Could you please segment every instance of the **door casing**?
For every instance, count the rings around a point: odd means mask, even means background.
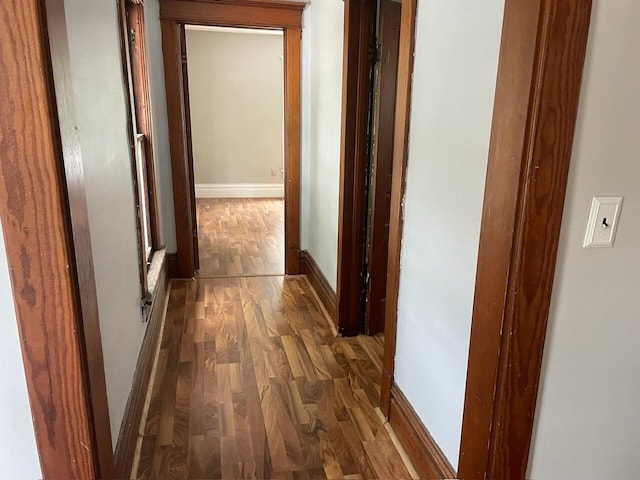
[[[289,275],[300,274],[300,167],[301,145],[301,48],[302,12],[306,4],[302,2],[273,0],[160,0],[160,9],[168,118],[177,244],[177,277],[191,278],[197,270],[197,227],[195,219],[195,189],[192,173],[193,164],[190,153],[190,135],[187,90],[183,69],[184,24],[195,25],[249,28],[282,29],[284,33],[285,173],[285,273]]]
[[[533,0],[525,5],[516,0],[506,0],[503,24],[480,237],[460,451],[456,475],[462,479],[525,478],[530,447],[563,208],[590,20],[591,0]],[[358,229],[366,213],[361,206],[364,199],[362,145],[368,141],[362,113],[366,109],[362,102],[370,93],[363,67],[368,59],[367,20],[372,4],[367,0],[345,0],[345,28],[338,270],[338,328],[344,335],[360,334],[360,298],[357,294],[362,260]],[[406,178],[417,0],[403,0],[398,69],[385,321],[385,343],[380,408],[393,427],[400,402],[394,379],[404,191]]]

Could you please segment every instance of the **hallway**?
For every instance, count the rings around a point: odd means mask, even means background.
[[[336,332],[305,276],[268,275],[283,270],[283,201],[270,199],[207,199],[198,201],[201,272],[196,280],[172,280],[167,314],[139,451],[136,477],[145,479],[252,478],[341,478],[358,479],[416,478],[407,469],[379,415],[380,385],[384,337],[336,338]]]

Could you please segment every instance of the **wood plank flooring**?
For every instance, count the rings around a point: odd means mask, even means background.
[[[197,199],[197,213],[200,266],[199,277],[241,276],[254,275],[282,275],[284,271],[284,199],[247,199]]]
[[[379,403],[382,348],[382,337],[336,338],[305,277],[286,277],[278,276],[204,279],[173,281],[159,359],[142,443],[137,476],[144,479],[252,478],[263,479],[386,479],[411,477],[374,408]]]

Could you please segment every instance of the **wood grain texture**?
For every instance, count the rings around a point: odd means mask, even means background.
[[[125,92],[125,103],[128,114],[126,118],[126,126],[130,158],[130,168],[135,198],[136,223],[138,246],[138,267],[140,283],[140,297],[144,298],[148,289],[147,268],[147,260],[145,253],[145,240],[143,231],[144,215],[142,210],[143,186],[147,174],[138,175],[136,147],[139,143],[143,157],[146,145],[143,139],[138,139],[138,126],[135,103],[136,102],[131,65],[130,36],[126,9],[135,6],[123,0],[116,0],[120,37],[121,66],[123,73]]]
[[[197,199],[200,263],[199,278],[233,276],[284,275],[284,201],[280,199],[248,199]]]
[[[393,429],[408,455],[421,478],[426,479],[450,479],[457,478],[456,473],[406,398],[399,388],[394,384],[392,388],[389,421]]]
[[[296,275],[300,273],[299,259],[300,251],[300,214],[301,188],[300,184],[301,162],[301,42],[302,32],[301,27],[284,29],[284,60],[285,70],[284,75],[285,97],[284,101],[285,117],[285,213],[286,220],[285,227],[285,270],[288,275]]]
[[[196,267],[194,258],[195,246],[193,234],[195,227],[193,220],[192,211],[195,207],[191,201],[187,143],[185,132],[186,128],[181,43],[181,34],[179,26],[176,22],[162,19],[161,23],[167,107],[174,202],[176,229],[177,255],[177,275],[184,278],[189,278],[194,275]]]
[[[0,217],[2,221],[31,409],[43,478],[95,479],[99,474],[96,449],[84,368],[85,356],[78,333],[82,328],[81,309],[77,302],[77,281],[70,252],[72,243],[65,188],[62,179],[59,131],[56,120],[55,97],[50,81],[51,64],[47,44],[44,4],[33,0],[0,2],[0,155]]]
[[[337,286],[338,312],[338,331],[345,335],[357,335],[362,330],[362,290],[363,284],[361,278],[364,268],[363,256],[365,236],[367,166],[369,150],[369,115],[373,59],[369,49],[373,44],[375,2],[368,0],[346,0],[344,14],[344,31],[342,113],[338,237],[338,271]]]
[[[503,29],[480,241],[459,469],[460,478],[523,479],[526,473],[549,308],[556,262],[558,243],[590,18],[591,0],[540,0],[524,5],[520,2],[506,1]]]
[[[336,294],[320,268],[311,254],[307,250],[300,252],[300,269],[302,274],[306,275],[330,317],[335,324],[336,318]]]
[[[248,27],[286,28],[301,29],[301,15],[306,2],[286,1],[226,0],[203,1],[199,0],[162,0],[160,4],[161,12],[161,18],[174,20],[180,23],[236,27]]]
[[[391,389],[393,384],[394,364],[396,349],[397,317],[403,223],[403,201],[405,192],[410,116],[415,40],[415,24],[417,0],[406,0],[402,2],[400,35],[398,61],[398,75],[396,91],[396,101],[391,204],[387,275],[385,325],[385,343],[381,397],[381,410],[387,417],[390,413]]]
[[[113,476],[113,451],[107,395],[100,324],[87,201],[84,170],[73,95],[68,39],[64,4],[64,0],[47,0],[45,4],[47,13],[47,27],[57,114],[54,118],[58,119],[68,206],[70,215],[74,254],[70,264],[77,277],[77,289],[82,318],[82,331],[84,338],[86,357],[86,371],[89,388],[98,467],[101,476],[108,478]]]
[[[374,100],[373,141],[369,213],[368,258],[369,282],[366,299],[365,334],[372,335],[384,332],[385,322],[387,275],[392,182],[393,170],[393,150],[399,42],[401,19],[401,4],[391,0],[381,0],[379,10],[378,42],[379,46],[379,59],[377,65],[377,92]]]
[[[139,478],[411,478],[374,408],[379,399],[379,383],[383,339],[378,337],[335,338],[328,322],[304,277],[242,277],[173,282],[160,359],[165,359],[153,391],[140,460]]]
[[[167,270],[167,263],[165,258],[157,282],[148,319],[148,324],[135,370],[131,392],[125,410],[118,440],[115,449],[115,469],[116,475],[112,478],[120,478],[124,479],[131,478],[131,471],[135,453],[136,443],[138,439],[138,427],[142,419],[146,393],[148,389],[158,342],[161,332],[161,325],[166,306],[169,282]]]
[[[176,225],[178,264],[178,277],[191,278],[198,269],[195,215],[194,186],[192,175],[192,161],[189,154],[190,128],[185,97],[187,93],[183,76],[178,76],[183,67],[181,52],[184,43],[180,34],[185,24],[223,26],[276,28],[283,29],[284,37],[285,171],[285,192],[286,242],[285,269],[287,274],[299,274],[300,226],[301,80],[301,29],[303,2],[247,0],[232,1],[228,0],[162,0],[160,4],[160,14],[163,33],[163,49],[167,98]]]
[[[189,186],[188,190],[189,202],[191,206],[191,223],[193,227],[191,234],[193,241],[193,252],[190,254],[193,259],[195,271],[199,270],[199,251],[197,227],[197,218],[195,188],[195,170],[193,156],[193,144],[191,118],[191,106],[188,70],[188,62],[186,36],[186,26],[183,24],[179,26],[182,67],[183,102],[184,114],[184,128],[183,133],[186,146],[187,161],[186,163]]]
[[[159,200],[157,192],[153,143],[153,131],[149,82],[144,15],[144,7],[142,1],[138,2],[131,2],[126,8],[126,26],[128,31],[131,84],[136,123],[136,132],[144,135],[144,147],[146,162],[145,181],[148,198],[152,247],[155,252],[162,247],[161,230],[159,214]]]

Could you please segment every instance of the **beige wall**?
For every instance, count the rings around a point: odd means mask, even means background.
[[[640,3],[636,0],[595,0],[594,6],[560,242],[536,417],[537,424],[531,452],[528,478],[539,480],[567,478],[592,479],[632,479],[640,476],[640,338],[640,221],[640,124],[638,117],[640,110],[640,58],[637,51],[640,44]],[[614,248],[586,249],[582,247],[591,196],[625,196]]]
[[[337,244],[340,160],[342,81],[343,29],[344,2],[340,0],[323,0],[308,4],[305,10],[303,34],[302,99],[302,155],[303,159],[301,185],[302,190],[301,213],[301,234],[302,248],[309,251],[334,289],[337,282]]]
[[[99,311],[112,439],[115,446],[132,384],[137,361],[147,325],[142,320],[140,304],[141,290],[139,277],[136,211],[127,128],[127,113],[121,62],[120,39],[115,2],[76,0],[64,0],[70,55],[70,77],[86,185],[88,210]]]
[[[453,466],[457,467],[460,442],[481,218],[504,4],[504,0],[473,2],[466,0],[420,0],[417,13],[415,58],[403,233],[398,313],[395,380]]]
[[[283,184],[283,151],[283,35],[234,33],[223,33],[216,31],[187,30],[187,48],[195,180],[195,184]],[[276,170],[276,175],[272,176],[272,169]]]
[[[168,123],[164,75],[164,61],[162,51],[162,40],[159,16],[159,0],[145,0],[144,5],[147,58],[149,73],[150,103],[153,133],[153,149],[159,212],[161,227],[161,244],[165,244],[168,252],[177,252],[176,242],[175,221],[170,153],[168,129]]]

